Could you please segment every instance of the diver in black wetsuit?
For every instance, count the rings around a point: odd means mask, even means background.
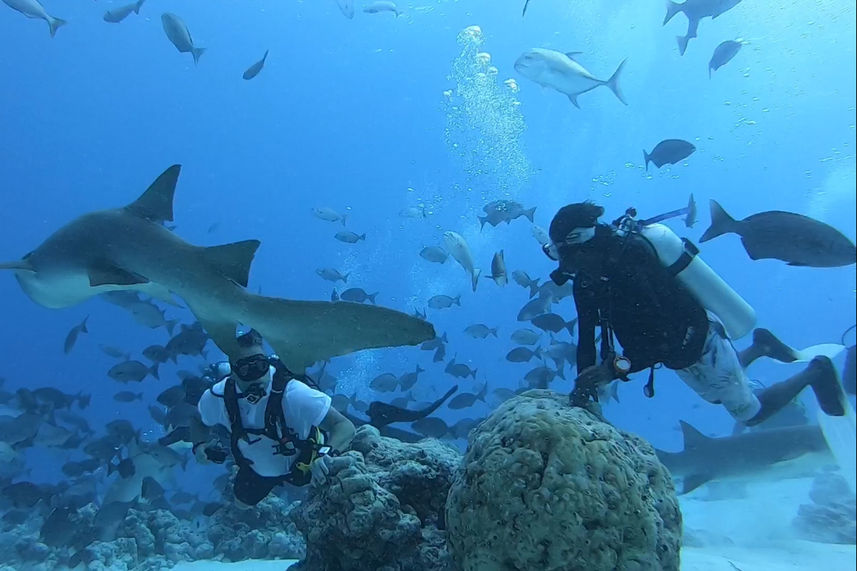
[[[652,397],[654,370],[660,364],[673,370],[706,401],[723,405],[734,418],[749,425],[758,424],[785,406],[807,386],[812,387],[821,407],[827,415],[840,416],[844,414],[844,395],[829,357],[813,358],[806,370],[755,395],[743,370],[749,360],[738,355],[727,336],[724,327],[676,277],[677,272],[661,263],[652,244],[638,232],[618,233],[615,227],[597,223],[604,209],[590,201],[563,206],[552,220],[549,233],[552,243],[544,246],[545,253],[560,264],[550,277],[560,286],[573,279],[573,294],[578,314],[577,380],[571,396],[572,405],[583,406],[591,399],[596,399],[599,386],[641,370],[650,369],[646,394]],[[766,355],[789,362],[790,349],[777,341]],[[600,363],[596,361],[595,326],[601,327]],[[613,345],[614,335],[625,352],[617,355]]]

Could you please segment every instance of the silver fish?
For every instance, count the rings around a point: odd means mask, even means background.
[[[13,9],[26,16],[33,19],[43,19],[49,24],[50,36],[54,38],[57,29],[67,23],[65,20],[49,15],[41,4],[36,0],[3,0],[3,2]]]
[[[453,297],[446,295],[440,294],[432,297],[428,300],[427,305],[433,309],[445,309],[455,305],[461,306],[460,299],[461,295]]]
[[[89,333],[86,324],[88,316],[83,319],[81,323],[73,327],[68,333],[64,342],[64,353],[69,354],[75,344],[80,333]]]
[[[185,23],[177,15],[170,13],[164,13],[161,18],[164,31],[167,37],[180,53],[191,53],[195,64],[197,64],[201,55],[206,51],[206,48],[196,47]]]
[[[493,279],[498,286],[505,286],[508,282],[504,257],[504,251],[500,250],[493,255],[491,266],[492,272],[491,279]]]
[[[146,0],[139,0],[135,2],[121,6],[117,8],[107,10],[103,16],[103,20],[109,23],[119,23],[132,13],[139,14],[140,9]]]
[[[481,271],[475,268],[472,255],[469,247],[465,239],[459,234],[453,231],[445,231],[443,236],[446,249],[451,255],[471,277],[472,290],[476,291],[478,281]]]

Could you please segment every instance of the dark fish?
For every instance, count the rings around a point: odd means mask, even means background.
[[[689,39],[696,38],[700,19],[707,17],[715,18],[737,5],[742,0],[686,0],[682,3],[667,0],[667,11],[663,22],[665,26],[678,12],[684,12],[689,22],[685,36],[676,36],[681,55],[685,53]]]
[[[130,421],[123,419],[116,419],[104,425],[108,435],[113,437],[121,443],[126,444],[137,438],[139,441],[139,431],[134,428]]]
[[[461,295],[453,297],[447,295],[439,294],[428,299],[427,306],[433,309],[445,309],[455,305],[461,306],[460,299]]]
[[[454,358],[445,366],[445,372],[457,378],[465,378],[469,376],[475,379],[477,373],[477,369],[472,369],[467,365],[463,363],[456,363]]]
[[[530,388],[546,389],[551,381],[557,376],[563,377],[557,373],[559,372],[544,366],[540,366],[531,370],[525,375],[524,379],[528,384]]]
[[[137,400],[141,400],[143,396],[143,393],[135,393],[131,391],[121,391],[116,393],[113,397],[115,401],[128,403]]]
[[[175,359],[175,356],[170,353],[166,348],[160,345],[152,345],[145,348],[142,353],[146,358],[155,363],[166,363],[171,358]]]
[[[182,324],[180,332],[170,339],[165,348],[171,356],[180,355],[204,355],[205,346],[209,338],[202,326],[198,321],[189,326]]]
[[[441,419],[434,417],[423,418],[412,423],[411,426],[413,430],[427,437],[440,438],[444,437],[449,431],[448,425]]]
[[[527,347],[518,347],[509,351],[506,356],[506,360],[517,363],[528,362],[533,358],[542,359],[541,347],[534,350],[532,350]]]
[[[517,316],[517,321],[530,321],[536,317],[550,312],[551,302],[551,297],[547,296],[548,297],[539,297],[531,300],[521,308]]]
[[[360,234],[350,231],[340,231],[335,234],[334,237],[337,240],[345,243],[354,244],[360,241],[365,241],[366,237],[366,233]]]
[[[80,333],[89,333],[86,324],[88,316],[83,319],[81,323],[73,327],[68,333],[64,342],[64,353],[67,354],[71,351]]]
[[[5,497],[12,501],[14,507],[19,508],[25,507],[30,509],[37,504],[40,500],[48,498],[50,494],[40,486],[28,481],[17,482],[6,486],[0,490]]]
[[[166,412],[163,408],[153,405],[149,405],[148,409],[150,416],[155,422],[162,425],[162,426],[166,424]]]
[[[574,335],[574,328],[577,322],[577,317],[567,322],[560,316],[554,313],[547,313],[534,317],[531,321],[532,324],[542,330],[557,333],[563,329],[566,329],[570,335]]]
[[[732,218],[715,200],[711,200],[711,225],[701,237],[700,242],[705,242],[726,233],[734,233],[740,236],[745,250],[751,259],[779,259],[793,266],[828,267],[848,266],[857,262],[857,248],[848,238],[834,228],[815,219],[798,214],[780,211],[771,211],[755,214],[739,221]]]
[[[505,286],[508,282],[504,257],[504,251],[502,250],[496,252],[492,260],[491,267],[492,273],[490,278],[493,279],[498,286]]]
[[[420,346],[420,350],[435,350],[439,347],[443,346],[448,341],[446,333],[442,334],[444,335],[438,336],[423,342]]]
[[[484,339],[489,335],[493,335],[496,339],[497,335],[497,328],[490,328],[484,324],[474,324],[465,328],[464,332],[470,336],[477,339]]]
[[[522,18],[525,16],[530,0],[525,0],[522,13]]]
[[[375,299],[379,292],[369,294],[361,288],[355,288],[357,287],[347,289],[340,294],[339,293],[339,298],[344,301],[363,303],[368,300],[374,306],[376,302]]]
[[[199,417],[199,412],[197,407],[188,403],[184,402],[169,408],[165,418],[165,425],[172,428],[180,426],[186,426],[194,419]]]
[[[532,223],[536,206],[526,210],[520,203],[509,200],[502,199],[490,202],[483,207],[486,216],[478,216],[480,223],[480,230],[487,223],[494,227],[503,222],[508,224],[513,220],[523,216],[527,218]]]
[[[156,363],[150,368],[135,359],[129,361],[125,361],[114,366],[107,372],[108,376],[117,381],[125,383],[130,382],[141,382],[147,376],[151,374],[155,379],[159,379],[158,368],[158,363]]]
[[[106,11],[103,17],[103,20],[109,23],[119,23],[132,13],[139,14],[139,11],[146,0],[138,0],[138,1],[112,9]]]
[[[464,418],[455,423],[450,429],[451,434],[456,438],[466,439],[473,428],[485,419],[476,419]]]
[[[267,49],[264,54],[262,59],[258,61],[249,67],[242,75],[243,79],[248,80],[252,79],[257,76],[264,66],[269,53]]]
[[[2,518],[3,521],[11,525],[18,525],[24,523],[29,517],[31,512],[26,510],[19,510],[15,509],[17,510],[12,510],[5,513]]]
[[[384,373],[374,378],[369,385],[371,389],[380,392],[390,392],[395,390],[398,384],[398,377],[391,373]]]
[[[370,419],[370,424],[378,428],[397,422],[412,422],[423,419],[439,408],[458,388],[457,384],[451,388],[447,393],[427,407],[420,410],[410,410],[385,403],[377,401],[373,401],[369,405],[367,413]]]
[[[83,452],[104,462],[108,462],[116,456],[120,448],[122,443],[118,441],[115,437],[107,436],[89,442],[84,446]]]
[[[66,546],[78,530],[76,526],[72,523],[72,515],[77,511],[70,507],[56,507],[45,520],[40,530],[40,537],[42,542],[46,545],[53,547]]]
[[[510,339],[520,345],[533,345],[537,343],[541,336],[541,334],[533,330],[527,328],[523,328],[517,330],[511,334]]]
[[[525,271],[519,270],[512,271],[512,279],[521,287],[530,289],[530,298],[536,295],[539,286],[538,279],[532,279]]]
[[[445,358],[446,346],[442,345],[437,348],[433,357],[433,362],[441,362]]]
[[[646,171],[648,171],[648,165],[651,161],[659,168],[665,164],[674,164],[690,156],[697,148],[689,142],[678,139],[668,139],[658,143],[650,154],[643,150]]]
[[[194,61],[195,66],[198,62],[200,57],[206,49],[195,46],[193,40],[187,27],[183,21],[177,15],[170,13],[164,13],[161,18],[164,31],[167,37],[180,53],[191,53]]]
[[[449,255],[443,248],[436,246],[429,246],[423,248],[420,252],[420,256],[428,261],[436,263],[444,263],[448,259]]]
[[[425,371],[417,364],[415,371],[403,374],[399,377],[398,382],[401,391],[405,391],[410,390],[414,385],[418,379],[419,374]]]
[[[478,393],[461,393],[457,395],[449,402],[448,407],[453,410],[457,410],[473,406],[478,401],[485,402],[485,398],[487,393],[487,383],[485,383]]]
[[[185,389],[180,385],[176,385],[162,391],[156,398],[157,402],[167,407],[173,407],[185,401],[186,395]]]
[[[112,463],[108,464],[108,475],[118,472],[121,478],[129,478],[136,473],[136,468],[132,459],[130,458],[124,458],[116,464]]]
[[[709,63],[709,79],[711,75],[712,70],[716,71],[731,60],[738,52],[742,46],[742,42],[739,41],[727,40],[718,45],[715,49]]]

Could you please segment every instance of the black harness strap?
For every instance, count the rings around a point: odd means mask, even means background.
[[[673,276],[676,276],[689,266],[693,259],[698,255],[699,251],[698,247],[687,238],[682,238],[682,241],[684,248],[682,253],[676,261],[665,269]]]
[[[299,486],[309,483],[310,477],[309,466],[317,456],[318,448],[324,444],[324,434],[318,427],[312,427],[309,439],[301,440],[297,435],[286,423],[282,404],[284,393],[289,381],[294,377],[285,369],[278,368],[272,380],[264,417],[264,427],[260,429],[251,429],[245,428],[241,419],[235,378],[230,375],[226,378],[223,397],[230,423],[230,435],[232,455],[239,467],[250,467],[253,461],[245,457],[237,443],[242,439],[251,444],[259,442],[262,438],[251,439],[249,435],[263,435],[276,442],[273,453],[277,455],[291,456],[298,455],[292,463],[290,472],[282,476],[282,481]]]

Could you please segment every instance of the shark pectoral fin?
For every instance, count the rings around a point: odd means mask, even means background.
[[[711,480],[711,476],[708,474],[690,474],[683,477],[682,488],[682,494],[686,494],[692,491]]]
[[[107,285],[129,286],[149,283],[150,280],[143,276],[123,269],[111,264],[104,264],[92,267],[88,270],[89,280],[92,287]]]
[[[383,307],[344,302],[333,302],[293,301],[261,296],[249,295],[241,321],[260,332],[290,370],[300,373],[315,362],[365,349],[419,344],[436,336],[433,326],[427,322],[404,313]]]
[[[158,223],[173,220],[173,203],[175,188],[182,165],[173,165],[164,171],[136,201],[125,207],[126,210],[142,218]]]
[[[238,242],[205,248],[203,254],[210,265],[214,267],[223,275],[243,287],[247,287],[250,267],[256,251],[260,244],[260,240],[247,240]]]
[[[35,272],[35,270],[32,266],[28,260],[17,260],[8,262],[0,263],[0,270],[7,270],[24,271]]]

